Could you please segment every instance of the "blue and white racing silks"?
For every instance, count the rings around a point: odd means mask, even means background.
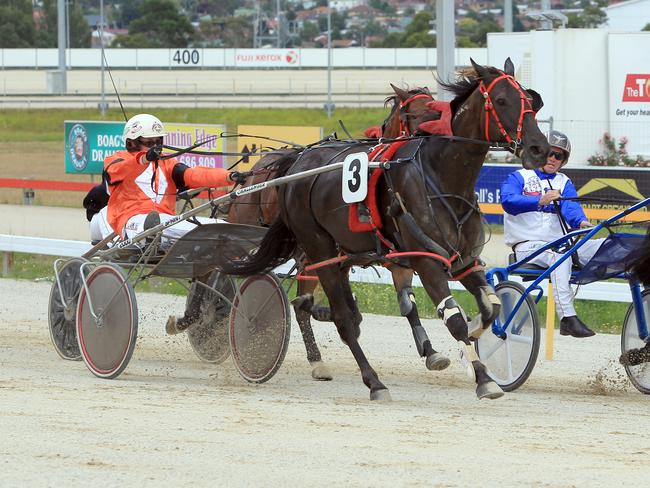
[[[501,202],[504,209],[504,228],[506,245],[512,246],[525,241],[541,241],[550,242],[564,235],[553,203],[539,207],[539,200],[544,193],[550,190],[559,190],[562,197],[577,197],[576,189],[570,179],[564,173],[547,174],[539,170],[533,170],[521,169],[510,174],[501,187]],[[581,222],[587,219],[579,203],[563,199],[559,204],[562,215],[570,228],[578,228]]]

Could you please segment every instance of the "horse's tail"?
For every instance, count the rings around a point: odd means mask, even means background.
[[[220,269],[227,274],[243,276],[267,273],[292,258],[296,249],[296,239],[294,235],[279,217],[269,228],[262,241],[256,251],[240,260],[234,260]]]

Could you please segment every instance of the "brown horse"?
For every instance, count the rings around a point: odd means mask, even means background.
[[[406,259],[409,267],[418,273],[429,296],[437,306],[438,314],[460,346],[461,353],[475,382],[477,398],[498,398],[504,393],[489,376],[471,344],[465,314],[451,296],[448,285],[448,278],[472,264],[482,249],[482,223],[474,191],[476,181],[490,146],[498,143],[509,146],[521,156],[524,166],[528,168],[542,167],[550,146],[536,123],[530,94],[514,80],[514,67],[508,58],[503,71],[473,63],[477,76],[444,85],[456,95],[451,104],[454,138],[428,137],[413,138],[397,149],[378,186],[379,207],[384,223],[383,235],[394,237],[394,251],[379,253],[372,234],[352,233],[348,227],[348,208],[342,198],[342,172],[333,172],[298,179],[281,187],[278,196],[281,216],[270,228],[258,250],[246,260],[229,263],[224,271],[231,274],[249,275],[272,269],[293,256],[297,247],[302,249],[311,264],[334,260],[335,264],[319,267],[316,272],[330,303],[334,320],[342,340],[350,349],[360,369],[363,381],[369,389],[371,400],[389,400],[389,392],[369,363],[358,341],[362,318],[352,294],[348,278],[350,266]],[[339,143],[314,149],[300,156],[285,173],[291,175],[338,161],[349,155],[372,150],[372,145]],[[462,283],[477,297],[489,290],[483,271],[474,271]]]
[[[395,139],[399,137],[409,137],[420,133],[419,126],[423,123],[440,118],[440,114],[429,109],[426,105],[434,99],[428,89],[403,90],[392,85],[395,95],[386,98],[386,105],[391,104],[391,111],[381,127],[381,137],[387,139]],[[332,375],[322,361],[322,357],[314,336],[310,318],[325,321],[331,321],[330,309],[314,304],[314,292],[318,284],[317,280],[301,279],[298,283],[297,297],[292,301],[307,353],[307,358],[312,368],[312,378],[319,380],[332,380]],[[419,356],[426,358],[425,365],[430,370],[444,370],[450,363],[449,359],[433,348],[420,321],[412,288],[413,271],[401,266],[389,265],[402,315],[406,316],[411,326]],[[271,225],[279,216],[279,208],[277,202],[277,188],[270,188],[263,191],[242,196],[233,202],[228,213],[228,222],[267,226]],[[287,149],[272,152],[262,157],[252,168],[259,173],[248,180],[246,187],[275,177],[288,164],[292,164],[300,155],[300,150]]]

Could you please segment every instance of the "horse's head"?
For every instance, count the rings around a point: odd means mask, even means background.
[[[422,123],[429,121],[434,120],[440,117],[439,112],[433,111],[426,105],[434,100],[428,88],[418,88],[407,91],[390,84],[395,94],[386,99],[386,104],[392,101],[392,110],[388,117],[384,122],[382,126],[382,137],[393,139],[404,135],[408,136],[417,135],[423,133],[419,127]]]
[[[536,121],[536,113],[543,105],[541,96],[532,90],[525,89],[514,79],[514,66],[509,57],[505,63],[503,70],[482,66],[471,60],[476,76],[462,81],[443,85],[457,95],[452,104],[454,114],[454,134],[483,139],[491,143],[505,143],[510,145],[513,150],[522,160],[523,167],[536,168],[545,164],[549,146],[545,136],[541,132]],[[475,115],[480,113],[479,120]]]

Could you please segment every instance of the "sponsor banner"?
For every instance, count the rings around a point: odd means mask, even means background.
[[[124,148],[124,142],[122,137],[124,122],[71,121],[64,121],[65,145],[65,173],[101,174],[103,170],[103,162],[106,157]]]
[[[611,33],[609,37],[608,49],[610,116],[610,132],[615,139],[626,138],[628,141],[627,152],[633,156],[638,154],[650,158],[650,139],[647,132],[647,124],[650,124],[650,36],[642,33]]]
[[[104,159],[117,151],[123,150],[125,146],[122,135],[125,123],[123,122],[73,121],[65,121],[64,126],[65,148],[65,172],[76,174],[102,174]],[[195,150],[206,152],[223,152],[223,140],[218,136],[225,131],[225,125],[178,124],[164,122],[165,128],[169,132],[164,140],[165,144],[178,147],[187,147],[199,141],[208,140],[206,144]],[[183,154],[178,159],[189,166],[223,167],[224,158],[220,155]]]
[[[617,200],[632,200],[637,201],[650,197],[650,185],[649,170],[635,169],[571,168],[566,168],[561,171],[571,178],[580,196],[603,200],[598,202],[586,201],[581,203],[588,218],[593,222],[604,220],[627,208],[632,205],[625,203],[616,203]],[[507,176],[522,167],[514,165],[484,165],[482,169],[475,188],[479,204],[489,223],[503,224],[500,189]],[[646,210],[640,210],[627,217],[627,221],[640,221],[650,219],[650,212]]]
[[[273,67],[296,67],[300,65],[300,58],[298,50],[290,49],[236,49],[234,56],[234,63],[236,67],[252,67],[256,68]]]
[[[188,147],[198,142],[205,141],[207,142],[194,150],[201,152],[223,152],[223,140],[220,136],[226,129],[226,125],[178,124],[165,122],[164,125],[168,133],[163,142],[167,145],[177,147]],[[182,154],[176,159],[190,167],[199,166],[213,168],[220,168],[224,166],[224,157],[220,155]]]
[[[288,126],[269,126],[247,125],[239,125],[237,130],[239,134],[247,135],[237,137],[237,152],[242,153],[250,152],[255,153],[248,157],[244,157],[239,165],[235,168],[239,171],[244,171],[250,169],[259,159],[262,153],[288,146],[292,143],[303,145],[310,144],[322,139],[322,127]],[[276,141],[264,139],[259,137],[265,137],[278,140]]]

